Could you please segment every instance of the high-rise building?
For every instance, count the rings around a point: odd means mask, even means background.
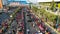
[[[0,9],[3,8],[2,4],[2,0],[0,0]]]
[[[8,3],[8,1],[6,0],[2,0],[3,5],[7,5]]]

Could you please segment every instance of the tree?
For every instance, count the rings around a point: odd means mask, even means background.
[[[55,2],[53,1],[55,0],[53,0],[51,4],[51,10],[54,11],[54,9],[56,6]]]

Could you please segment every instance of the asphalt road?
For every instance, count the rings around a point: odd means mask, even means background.
[[[34,21],[30,22],[27,21],[30,20],[31,20],[31,15],[29,11],[24,12],[26,13],[25,17],[26,16],[26,27],[28,31],[29,29],[29,33],[27,31],[27,34],[32,34],[33,34],[39,30],[39,29],[35,22]],[[34,28],[32,25],[32,24],[36,25]],[[28,15],[30,14],[30,16],[27,16]],[[27,9],[26,8],[26,10],[27,10]],[[29,12],[29,13],[28,14],[28,12]],[[33,24],[33,22],[34,22],[34,23]]]
[[[22,19],[21,22],[23,21],[24,22],[24,34],[33,34],[39,31],[40,30],[37,25],[35,21],[32,21],[31,14],[28,10],[27,12],[28,9],[26,8],[22,8],[22,10],[21,10],[23,14],[23,20]],[[11,24],[9,29],[7,30],[8,31],[3,34],[8,34],[12,32],[13,29],[14,30],[16,31],[15,34],[16,34],[18,28],[19,24],[17,24],[16,19],[17,18],[13,18],[16,20],[13,20]],[[32,22],[27,22],[30,21]],[[22,15],[22,14],[21,13],[21,15]],[[30,16],[27,16],[28,15]],[[15,15],[15,17],[16,17],[16,16]],[[35,17],[35,16],[34,15],[34,17]],[[34,26],[34,27],[33,28],[33,26]],[[13,34],[14,33],[12,33],[12,34]]]

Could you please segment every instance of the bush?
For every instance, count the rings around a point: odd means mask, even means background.
[[[40,11],[40,15],[45,15],[45,18],[48,18],[48,20],[53,22],[54,20],[54,18],[55,20],[57,15],[52,14],[48,12],[43,9],[38,9],[37,7],[33,7],[34,9],[32,10],[36,11],[39,10]],[[37,11],[36,13],[38,14]]]

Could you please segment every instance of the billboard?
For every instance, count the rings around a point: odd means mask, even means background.
[[[0,0],[0,10],[3,6],[2,5],[2,0]]]
[[[27,4],[26,0],[8,0],[9,3],[18,2],[21,4]]]
[[[21,1],[27,1],[25,0],[7,0],[11,2],[14,1],[14,2]]]

